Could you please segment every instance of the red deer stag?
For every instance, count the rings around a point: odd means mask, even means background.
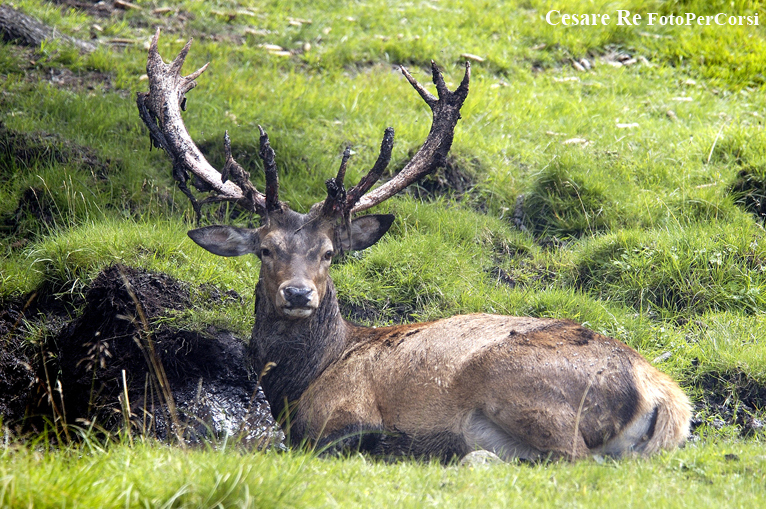
[[[228,135],[223,138],[227,156],[222,173],[214,169],[197,149],[180,118],[186,95],[205,68],[184,77],[179,74],[191,40],[171,64],[164,64],[157,50],[158,30],[148,56],[149,94],[139,94],[137,106],[154,142],[171,156],[175,176],[198,212],[204,202],[230,200],[260,215],[263,224],[257,230],[214,225],[189,231],[189,236],[202,247],[222,257],[253,253],[262,261],[256,290],[255,319],[249,350],[256,372],[269,372],[260,381],[275,415],[286,415],[292,443],[307,442],[339,449],[360,449],[374,454],[453,458],[484,448],[506,458],[579,458],[595,454],[652,453],[682,445],[689,431],[690,403],[678,385],[627,345],[566,320],[474,314],[429,322],[378,328],[361,327],[343,319],[329,271],[332,258],[341,251],[365,249],[377,242],[393,223],[392,215],[350,216],[382,202],[444,163],[469,85],[470,67],[455,92],[449,90],[435,64],[432,70],[438,96],[432,95],[402,67],[401,72],[433,111],[433,124],[424,144],[399,174],[370,192],[390,159],[394,130],[386,129],[377,162],[360,183],[346,190],[343,183],[349,152],[345,153],[337,176],[327,181],[328,196],[303,215],[279,200],[274,153],[262,128],[260,141],[266,176],[265,195],[257,191],[249,181],[249,175],[232,159]],[[185,184],[192,173],[196,188],[215,192],[203,202],[197,202]]]

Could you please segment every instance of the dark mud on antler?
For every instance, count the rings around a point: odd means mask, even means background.
[[[88,288],[81,313],[62,328],[46,347],[50,352],[47,372],[54,380],[44,381],[44,370],[29,358],[5,350],[0,357],[0,385],[27,398],[0,397],[0,412],[19,423],[25,398],[29,423],[40,422],[29,414],[47,411],[34,404],[33,392],[42,393],[49,384],[53,401],[49,420],[85,427],[95,424],[109,432],[125,428],[127,415],[133,433],[194,443],[207,438],[233,438],[246,448],[258,448],[281,443],[284,437],[271,416],[269,407],[255,379],[247,369],[244,342],[229,331],[216,329],[190,330],[172,325],[172,314],[192,306],[192,293],[201,291],[166,275],[115,265],[103,270]],[[205,292],[225,299],[219,292]]]

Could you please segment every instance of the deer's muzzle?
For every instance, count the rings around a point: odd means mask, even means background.
[[[292,282],[286,282],[278,289],[277,307],[287,316],[291,318],[306,318],[311,316],[317,308],[319,303],[318,294],[313,285],[303,285]]]

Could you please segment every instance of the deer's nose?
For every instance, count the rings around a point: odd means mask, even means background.
[[[295,287],[289,286],[282,289],[284,298],[291,306],[300,307],[306,306],[311,300],[313,290],[311,288],[303,287]]]

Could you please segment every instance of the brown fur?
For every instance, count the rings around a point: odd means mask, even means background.
[[[326,261],[320,254],[340,238],[334,225],[286,210],[283,216],[270,217],[268,225],[250,233],[237,230],[230,234],[232,246],[221,247],[221,227],[214,227],[216,251],[240,252],[244,237],[257,255],[268,244],[270,260],[262,263],[260,280],[256,289],[256,319],[250,350],[257,373],[269,363],[276,363],[261,382],[274,411],[290,424],[289,434],[294,444],[304,440],[339,449],[355,448],[385,455],[431,456],[446,459],[484,448],[507,458],[578,458],[592,454],[651,453],[683,444],[688,432],[691,405],[676,383],[650,365],[643,357],[622,342],[602,336],[571,321],[481,314],[462,315],[431,322],[379,328],[360,327],[342,319]],[[322,296],[309,316],[297,318],[279,307],[285,305],[279,294],[285,280],[314,289]],[[379,221],[367,219],[364,233],[367,246],[384,234],[388,226],[376,227]],[[207,232],[198,230],[191,235],[205,248]]]
[[[672,381],[649,365],[644,358],[625,345],[567,321],[475,314],[444,319],[434,322],[379,329],[356,329],[359,340],[311,384],[299,401],[297,419],[308,424],[305,433],[315,439],[363,423],[369,428],[394,431],[412,438],[429,436],[445,431],[461,436],[470,435],[471,420],[476,412],[525,448],[516,455],[495,446],[496,452],[509,457],[518,455],[532,459],[546,454],[575,458],[598,452],[642,414],[662,405],[676,404],[665,412],[675,417],[656,427],[648,445],[634,444],[641,453],[680,445],[688,433],[689,407],[685,396]],[[486,444],[466,444],[466,451]],[[417,451],[432,455],[439,451]]]

